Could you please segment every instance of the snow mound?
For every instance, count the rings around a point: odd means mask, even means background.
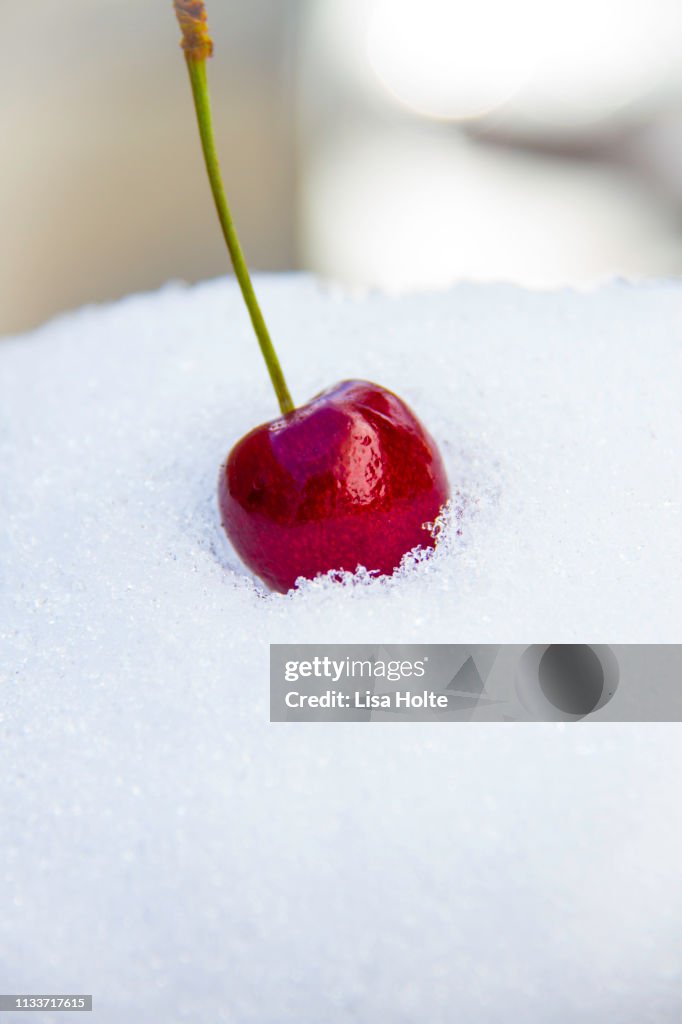
[[[61,318],[27,337],[0,342],[0,823],[0,958],[4,991],[92,992],[100,1022],[451,1022],[665,1022],[679,1019],[680,830],[677,785],[682,756],[677,726],[424,726],[272,725],[268,722],[268,642],[675,643],[681,619],[682,286],[615,284],[594,293],[531,294],[506,286],[461,286],[447,293],[351,298],[303,278],[262,278],[256,283],[295,398],[302,401],[343,377],[365,377],[393,389],[412,406],[441,446],[454,491],[453,511],[433,557],[411,559],[394,578],[308,581],[288,596],[271,595],[243,569],[220,530],[214,497],[218,468],[234,440],[277,412],[235,285],[219,281],[191,289],[180,286]]]

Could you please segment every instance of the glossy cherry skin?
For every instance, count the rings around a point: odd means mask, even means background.
[[[287,592],[300,576],[311,578],[331,570],[355,571],[359,565],[383,574],[392,573],[405,553],[418,546],[434,547],[434,539],[424,524],[433,523],[450,495],[447,478],[436,444],[406,404],[394,394],[374,383],[350,380],[336,385],[287,415],[255,428],[235,445],[222,468],[219,481],[219,504],[224,528],[242,561],[273,590]]]

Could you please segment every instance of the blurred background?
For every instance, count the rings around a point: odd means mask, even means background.
[[[615,275],[634,278],[682,273],[682,2],[669,0],[213,0],[208,9],[217,51],[210,70],[218,138],[228,193],[251,265],[260,270],[306,269],[359,288],[442,288],[459,279],[513,281],[529,287],[588,286]],[[66,308],[156,287],[170,279],[196,280],[225,273],[227,263],[203,170],[171,0],[22,0],[0,0],[3,35],[0,186],[0,333],[21,331]]]

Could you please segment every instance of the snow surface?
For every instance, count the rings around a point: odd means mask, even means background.
[[[242,569],[217,523],[215,488],[218,466],[235,439],[277,411],[234,284],[176,287],[58,319],[31,336],[0,342],[0,587],[0,990],[93,993],[100,1023],[253,1022],[401,1022],[666,1024],[682,1017],[679,773],[682,761],[679,726],[271,725],[268,721],[268,642],[677,642],[682,618],[680,506],[682,285],[612,286],[595,293],[530,294],[507,286],[463,286],[444,294],[350,298],[303,278],[261,278],[257,284],[295,396],[301,400],[339,379],[360,375],[393,388],[414,407],[443,448],[460,514],[433,557],[385,581],[311,582],[289,596],[270,595]],[[35,1022],[71,1018],[37,1013]]]

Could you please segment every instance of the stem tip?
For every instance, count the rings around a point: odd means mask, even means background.
[[[208,30],[206,9],[203,0],[174,0],[174,8],[183,36],[181,44],[188,58],[196,61],[200,61],[212,56],[213,50],[213,43]]]

